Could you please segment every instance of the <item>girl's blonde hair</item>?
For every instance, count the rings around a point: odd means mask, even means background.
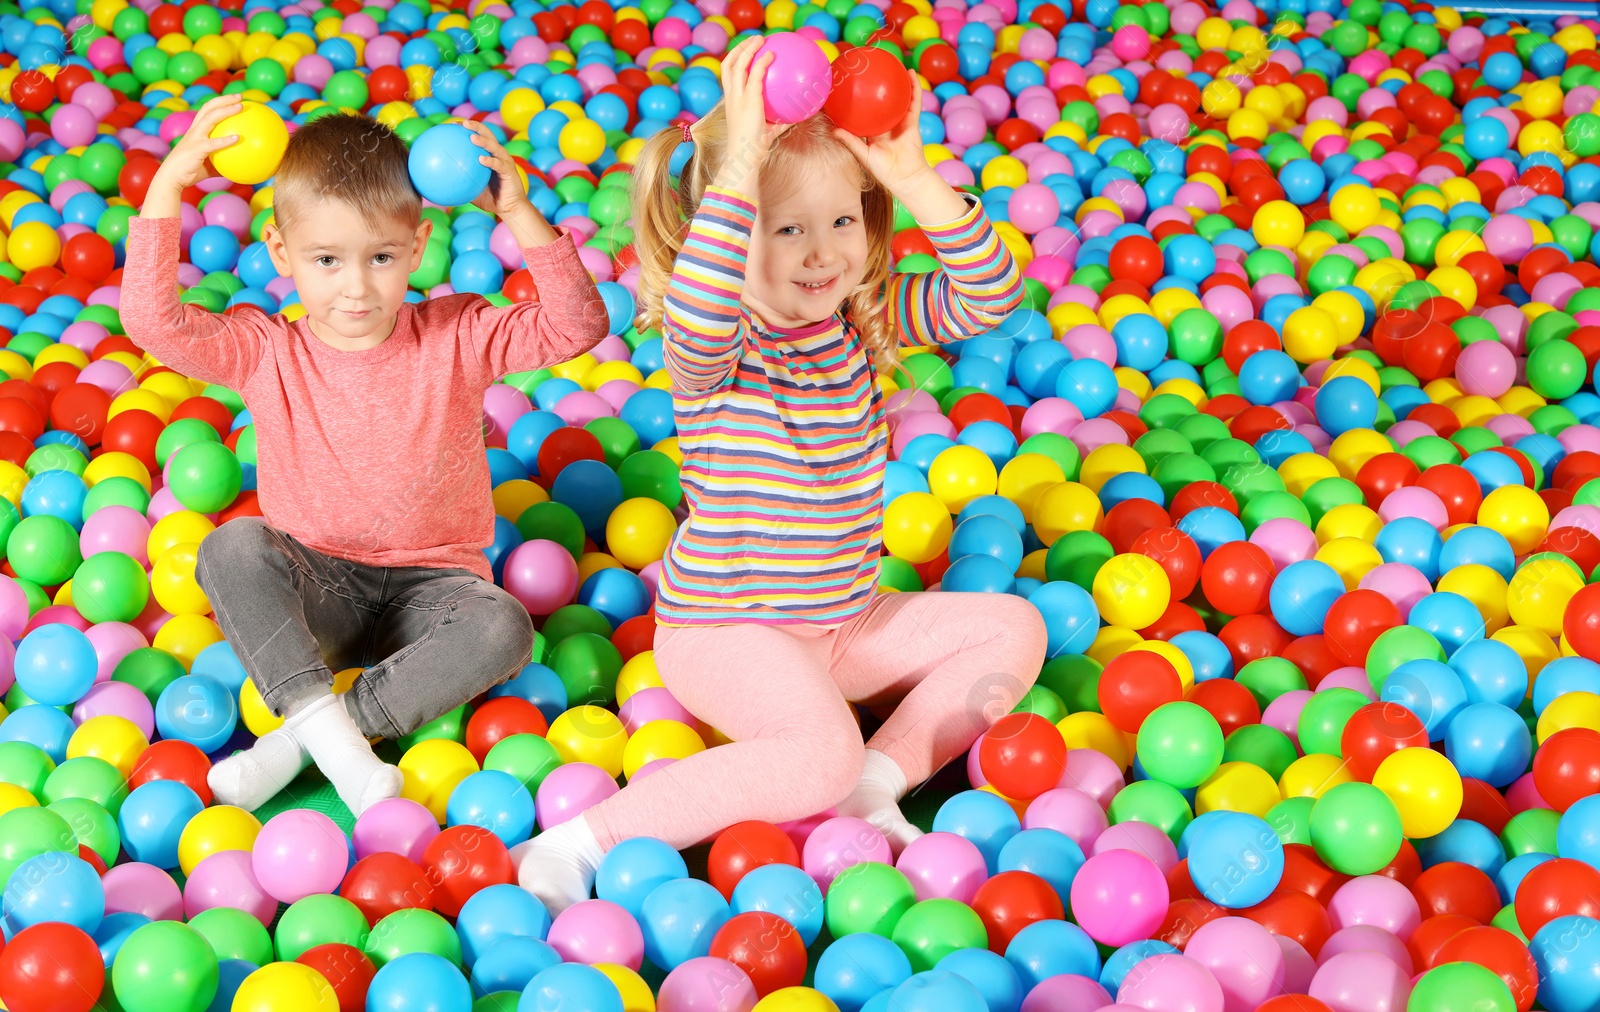
[[[716,179],[726,154],[727,128],[724,106],[720,104],[693,126],[694,150],[674,188],[670,168],[674,153],[684,141],[681,126],[660,130],[646,144],[634,165],[632,203],[635,246],[640,262],[638,297],[641,328],[661,326],[664,292],[686,237],[686,223],[699,206],[707,186]],[[777,140],[759,174],[763,193],[782,196],[798,177],[801,163],[818,158],[839,169],[842,178],[854,177],[862,195],[863,221],[869,241],[863,280],[843,300],[845,311],[880,370],[888,373],[897,362],[897,338],[888,320],[887,303],[894,215],[893,198],[882,184],[832,135],[833,123],[821,113],[792,127]]]

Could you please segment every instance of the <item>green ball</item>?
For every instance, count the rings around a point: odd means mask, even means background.
[[[599,612],[585,605],[574,604],[561,607],[545,619],[541,631],[552,645],[558,644],[569,637],[581,633],[591,633],[609,639],[614,631],[609,621]]]
[[[114,960],[111,975],[115,997],[127,1012],[201,1012],[209,1006],[218,988],[218,957],[205,937],[189,926],[175,921],[161,920],[140,927],[127,937]]]
[[[916,902],[914,890],[908,878],[894,867],[877,862],[862,862],[841,871],[830,884],[824,900],[825,921],[830,935],[836,939],[852,934],[869,932],[891,938],[902,917]]]
[[[1392,801],[1377,787],[1364,782],[1347,782],[1333,786],[1316,801],[1310,816],[1312,845],[1318,857],[1333,870],[1352,876],[1373,874],[1388,865],[1399,852],[1403,839],[1399,814]]]
[[[1422,659],[1444,662],[1448,659],[1437,639],[1423,629],[1411,626],[1398,626],[1381,633],[1369,649],[1366,667],[1369,682],[1375,692],[1381,692],[1384,681],[1397,668],[1408,661]]]
[[[572,509],[564,504],[553,501],[531,504],[517,518],[516,525],[524,540],[549,540],[561,545],[576,559],[581,557],[585,540],[585,534],[582,521]]]
[[[1559,339],[1550,341],[1534,349],[1527,359],[1527,377],[1529,386],[1542,397],[1553,400],[1565,399],[1576,393],[1583,386],[1587,365],[1582,352],[1567,340]]]
[[[93,801],[84,798],[70,797],[49,804],[47,808],[61,817],[72,827],[77,843],[92,849],[109,868],[115,863],[120,847],[120,833],[115,815]]]
[[[96,143],[87,147],[79,159],[79,177],[103,195],[115,195],[118,191],[118,176],[126,162],[126,157],[121,150],[108,143]]]
[[[1517,1004],[1503,979],[1485,966],[1469,962],[1452,962],[1437,966],[1423,974],[1412,991],[1405,1012],[1516,1012]]]
[[[1095,574],[1116,554],[1110,543],[1104,536],[1092,531],[1071,531],[1059,537],[1047,552],[1045,562],[1046,581],[1065,580],[1076,584],[1087,591],[1091,590]]]
[[[1335,687],[1313,694],[1302,709],[1298,724],[1298,739],[1304,754],[1343,755],[1341,736],[1346,724],[1354,712],[1370,701],[1354,689]]]
[[[1589,112],[1575,115],[1568,119],[1564,128],[1564,141],[1569,151],[1580,157],[1588,157],[1600,153],[1600,115]]]
[[[1292,662],[1280,657],[1263,657],[1246,663],[1235,675],[1235,681],[1249,689],[1263,711],[1276,699],[1286,692],[1307,689],[1308,685],[1304,675]]]
[[[0,783],[8,783],[23,788],[36,797],[42,794],[48,778],[57,767],[50,755],[29,741],[15,740],[0,743]]]
[[[878,587],[901,592],[919,592],[925,590],[919,574],[911,564],[894,556],[883,556],[880,560],[879,566]]]
[[[894,380],[901,390],[918,389],[926,392],[939,401],[954,388],[953,374],[949,365],[936,355],[911,355],[902,360],[894,373]]]
[[[929,971],[945,956],[962,949],[982,949],[988,946],[987,929],[978,914],[969,906],[955,899],[933,898],[916,903],[901,916],[890,937],[909,958],[914,973]]]
[[[327,894],[315,894],[301,899],[290,905],[279,918],[274,937],[278,960],[292,961],[308,950],[322,944],[338,943],[362,949],[370,932],[366,917],[354,903],[340,896]],[[263,966],[263,961],[251,960]]]
[[[1308,797],[1294,797],[1280,802],[1269,809],[1265,819],[1277,835],[1281,843],[1311,845],[1310,817],[1316,800]]]
[[[421,264],[409,276],[408,281],[409,287],[424,291],[434,288],[447,280],[449,276],[451,256],[449,243],[436,235],[427,240]],[[403,126],[412,121],[408,120],[400,124]]]
[[[113,671],[112,680],[130,683],[140,689],[154,705],[169,684],[186,673],[182,663],[166,651],[149,647],[132,650],[119,662]]]
[[[1065,702],[1055,693],[1041,685],[1034,685],[1011,712],[1016,713],[1032,713],[1040,715],[1054,725],[1069,715]]]
[[[149,582],[143,567],[131,557],[121,552],[103,551],[84,559],[73,579],[72,595],[74,607],[90,622],[131,622],[141,614],[149,601]]]
[[[1117,792],[1108,811],[1111,823],[1140,822],[1157,827],[1176,843],[1195,815],[1183,794],[1174,786],[1155,780],[1143,780],[1131,783]]]
[[[1046,432],[1037,434],[1024,441],[1017,450],[1018,455],[1026,453],[1038,453],[1051,459],[1061,466],[1066,481],[1076,481],[1081,471],[1082,455],[1075,444],[1067,437],[1059,434]]]
[[[1557,854],[1557,830],[1561,814],[1550,809],[1534,808],[1516,814],[1507,822],[1500,835],[1508,860],[1529,853]]]
[[[69,580],[82,561],[78,532],[66,521],[51,514],[41,514],[23,518],[11,531],[6,543],[6,556],[16,574],[43,587],[54,587]]]
[[[495,744],[486,755],[482,765],[483,770],[497,770],[515,776],[534,796],[547,775],[563,762],[554,747],[541,735],[524,733],[507,736]]]
[[[201,912],[190,919],[187,924],[208,942],[219,960],[240,959],[261,966],[273,960],[273,941],[266,928],[256,917],[242,910],[229,907],[214,907]]]
[[[1215,359],[1221,350],[1223,334],[1221,325],[1211,313],[1201,308],[1192,308],[1181,311],[1173,320],[1170,327],[1170,338],[1171,352],[1174,357],[1191,365],[1200,366]]]
[[[322,97],[332,106],[343,108],[362,109],[368,104],[369,92],[367,81],[364,75],[354,70],[341,70],[330,76],[323,90]]]
[[[430,910],[408,908],[396,911],[386,916],[373,926],[362,949],[379,969],[400,956],[417,952],[429,952],[446,959],[459,967],[462,959],[460,941],[453,927],[444,917]]]
[[[94,802],[115,817],[128,791],[126,782],[117,768],[101,758],[90,756],[80,756],[66,760],[55,768],[46,779],[39,800],[46,805],[69,799],[81,799]]]
[[[1364,493],[1353,481],[1340,477],[1328,477],[1316,481],[1306,490],[1303,501],[1313,522],[1313,528],[1330,511],[1340,505],[1364,503]]]
[[[1100,663],[1085,655],[1064,653],[1047,661],[1039,675],[1037,684],[1047,688],[1061,698],[1069,713],[1086,712],[1101,712],[1098,696],[1098,680],[1103,669]]]
[[[172,455],[184,447],[196,442],[222,443],[215,429],[207,422],[198,418],[187,418],[173,421],[164,428],[156,442],[155,453],[158,466],[164,468]]]
[[[1529,940],[1521,928],[1515,910],[1515,903],[1507,903],[1494,917],[1491,922],[1491,926],[1507,931],[1517,938],[1522,944],[1527,945]]]
[[[170,486],[176,499],[186,508],[201,513],[215,513],[229,506],[239,494],[242,483],[242,467],[232,451],[222,444],[202,441],[184,446],[175,453],[170,463]]]
[[[1139,729],[1137,737],[1137,754],[1141,764],[1150,777],[1181,789],[1197,787],[1216,771],[1222,760],[1224,747],[1223,733],[1215,718],[1201,706],[1185,701],[1163,704],[1149,714]]]
[[[420,726],[398,740],[398,744],[402,752],[423,741],[437,739],[449,740],[461,743],[464,739],[464,728],[466,720],[469,715],[467,705],[463,704]]]
[[[622,661],[619,651],[607,638],[593,633],[577,633],[555,645],[548,664],[561,679],[567,691],[568,707],[575,707],[587,704],[608,705],[614,700],[616,680],[621,671]]]
[[[1284,732],[1265,724],[1247,724],[1237,728],[1225,738],[1223,762],[1244,761],[1263,769],[1276,781],[1281,779],[1282,775],[1298,756],[1294,743]]]

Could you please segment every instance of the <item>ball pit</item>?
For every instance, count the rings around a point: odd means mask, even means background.
[[[245,1010],[844,1010],[1590,1010],[1600,960],[1600,442],[1600,116],[1599,24],[1573,15],[1515,20],[1415,2],[940,0],[500,3],[52,0],[0,10],[0,807],[0,999],[8,1009]],[[655,839],[630,840],[607,855],[592,898],[553,918],[512,880],[512,850],[635,780],[722,741],[664,689],[651,659],[653,586],[684,495],[660,333],[637,330],[629,177],[645,138],[704,116],[720,98],[719,58],[751,32],[767,35],[769,114],[791,122],[823,109],[860,137],[897,125],[920,75],[924,153],[943,180],[978,194],[1024,276],[1025,304],[991,335],[906,357],[884,387],[889,438],[881,590],[1017,593],[1045,618],[1050,656],[1032,692],[906,808],[931,832],[898,853],[859,819],[740,823],[686,858]],[[151,362],[122,334],[117,312],[123,240],[161,157],[208,97],[243,94],[213,179],[184,192],[182,298],[215,313],[250,304],[297,319],[305,310],[264,252],[271,177],[292,130],[339,107],[367,111],[404,137],[433,228],[413,298],[474,291],[498,303],[539,297],[506,227],[467,206],[490,176],[459,119],[481,120],[505,142],[542,214],[571,231],[611,313],[612,336],[578,360],[497,383],[483,407],[496,514],[493,571],[541,628],[531,663],[505,686],[389,746],[407,791],[352,821],[325,790],[251,814],[212,803],[209,764],[277,726],[216,625],[194,573],[196,545],[220,522],[255,514],[256,436],[241,398]],[[901,211],[890,252],[899,270],[933,269],[927,240]]]

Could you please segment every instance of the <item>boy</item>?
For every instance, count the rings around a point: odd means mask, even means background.
[[[483,392],[498,376],[562,362],[589,350],[608,333],[605,307],[569,236],[551,227],[529,201],[511,159],[483,124],[468,124],[494,176],[475,205],[498,215],[515,235],[542,299],[499,308],[471,293],[406,304],[408,277],[420,264],[432,228],[409,174],[407,148],[389,129],[362,115],[333,115],[307,123],[292,138],[274,181],[274,217],[262,235],[278,273],[292,277],[306,314],[293,323],[250,306],[224,316],[180,303],[177,288],[182,190],[213,174],[206,159],[238,139],[209,134],[239,107],[238,95],[208,101],[157,172],[128,238],[120,317],[129,337],[175,370],[240,391],[257,431],[261,518],[236,518],[205,538],[196,570],[221,628],[282,727],[212,769],[207,779],[218,801],[253,811],[314,761],[354,814],[401,792],[402,773],[374,756],[368,738],[402,736],[511,676],[530,659],[533,631],[526,609],[493,582],[483,548],[493,540],[493,516],[481,416]],[[347,693],[334,694],[332,672],[353,665],[367,668]]]

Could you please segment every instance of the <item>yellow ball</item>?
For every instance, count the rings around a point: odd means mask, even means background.
[[[907,492],[895,497],[884,510],[883,545],[892,555],[914,564],[926,563],[938,557],[949,544],[953,526],[950,511],[940,499],[929,493]]]
[[[957,445],[943,450],[934,459],[927,474],[930,491],[951,513],[957,513],[975,498],[996,493],[998,486],[998,472],[991,458],[976,447]]]
[[[1429,273],[1427,281],[1437,287],[1443,295],[1460,305],[1463,310],[1470,310],[1476,303],[1478,295],[1476,282],[1472,275],[1463,268],[1456,266],[1439,266]]]
[[[288,131],[282,119],[276,111],[261,103],[246,101],[241,104],[240,111],[218,123],[209,136],[214,139],[235,135],[239,138],[237,142],[210,156],[211,163],[222,176],[234,182],[255,185],[263,182],[275,174],[288,143]]]
[[[1353,775],[1340,757],[1321,753],[1314,753],[1297,758],[1285,771],[1279,781],[1280,792],[1283,798],[1307,797],[1320,798],[1326,791],[1339,784],[1353,781]]]
[[[1129,445],[1110,443],[1094,449],[1084,458],[1079,470],[1078,482],[1097,494],[1111,478],[1123,473],[1148,474],[1148,468],[1142,456]]]
[[[1305,235],[1305,219],[1299,208],[1285,200],[1274,200],[1266,203],[1256,210],[1252,224],[1252,233],[1259,244],[1294,249]]]
[[[1054,459],[1039,453],[1021,453],[1011,459],[999,473],[997,492],[1018,506],[1022,513],[1025,522],[1032,523],[1035,504],[1045,490],[1064,481],[1066,477],[1060,466]]]
[[[1481,564],[1469,564],[1455,567],[1442,575],[1435,588],[1440,592],[1450,592],[1465,597],[1475,605],[1484,620],[1487,633],[1492,636],[1506,624],[1509,618],[1507,597],[1508,583],[1496,570]]]
[[[606,141],[604,128],[594,120],[585,119],[571,121],[561,129],[558,138],[558,147],[563,157],[586,164],[591,164],[600,158],[605,151]]]
[[[234,806],[214,805],[201,811],[185,825],[179,839],[179,860],[182,871],[187,877],[207,857],[215,853],[227,851],[250,851],[263,825],[254,815]]]
[[[1282,799],[1278,786],[1269,773],[1252,763],[1237,761],[1224,763],[1196,790],[1196,815],[1211,811],[1231,811],[1244,812],[1262,817]]]
[[[1550,520],[1548,507],[1535,491],[1523,485],[1506,485],[1491,491],[1483,500],[1479,508],[1477,522],[1502,534],[1510,543],[1515,553],[1520,556],[1532,552],[1545,537]]]
[[[1331,358],[1340,343],[1340,332],[1338,323],[1330,313],[1315,306],[1305,306],[1290,313],[1283,326],[1284,351],[1297,362],[1303,365],[1319,360]]]
[[[253,735],[261,737],[282,726],[283,718],[272,713],[262,698],[252,679],[247,677],[241,685],[239,703],[241,720]]]
[[[1388,796],[1399,812],[1404,836],[1414,839],[1422,839],[1442,833],[1459,815],[1463,799],[1463,787],[1460,775],[1450,761],[1442,754],[1426,747],[1411,747],[1391,754],[1380,763],[1371,782]]]
[[[1087,748],[1100,752],[1108,757],[1121,769],[1126,769],[1132,760],[1133,750],[1130,746],[1132,736],[1124,734],[1102,714],[1090,711],[1084,711],[1068,715],[1056,724],[1066,743],[1068,749]]]
[[[679,721],[663,719],[651,721],[641,726],[627,741],[623,755],[622,772],[630,781],[640,768],[659,758],[682,759],[704,750],[706,745],[694,729]]]
[[[52,227],[41,221],[30,221],[18,226],[8,238],[7,249],[11,263],[18,269],[24,272],[40,267],[54,266],[59,259],[61,251],[60,238]]]
[[[1539,744],[1558,731],[1579,727],[1600,731],[1600,696],[1592,692],[1579,690],[1565,693],[1550,702],[1540,715],[1536,725],[1535,736]]]
[[[1509,584],[1506,601],[1511,620],[1518,625],[1533,627],[1552,637],[1561,636],[1562,622],[1568,602],[1586,583],[1575,566],[1563,559],[1536,559],[1526,563],[1517,570]]]
[[[618,716],[602,707],[588,704],[568,709],[551,723],[546,737],[564,762],[584,762],[601,768],[614,778],[622,773],[628,735]]]
[[[628,967],[617,964],[600,963],[593,966],[607,977],[618,990],[622,1000],[622,1012],[655,1012],[656,1008],[655,998],[648,985],[638,973]]]
[[[535,89],[525,87],[512,89],[501,96],[500,113],[506,127],[514,134],[525,132],[532,118],[545,109],[545,102]]]
[[[1087,486],[1077,482],[1067,481],[1046,489],[1035,502],[1034,515],[1035,532],[1043,544],[1049,546],[1065,534],[1077,531],[1095,531],[1103,519],[1101,502],[1095,492]]]
[[[85,720],[69,738],[66,755],[68,759],[91,756],[101,759],[115,767],[125,780],[129,777],[140,754],[149,746],[149,742],[137,725],[124,717],[113,715],[100,715]]]
[[[1329,208],[1331,218],[1353,236],[1376,223],[1382,210],[1378,195],[1368,185],[1350,184],[1341,187],[1332,197]]]
[[[339,1001],[333,988],[322,974],[308,966],[295,962],[274,962],[255,970],[246,977],[235,993],[231,1012],[339,1012]]]
[[[397,763],[404,776],[402,796],[426,807],[442,827],[446,821],[446,807],[450,794],[463,779],[480,770],[472,754],[464,745],[449,739],[429,739],[412,746]]]
[[[179,510],[165,516],[152,527],[147,542],[147,556],[154,563],[169,549],[182,544],[198,544],[217,526],[202,514],[187,510]]]
[[[784,988],[771,993],[757,1002],[751,1012],[839,1012],[838,1006],[824,994],[811,988],[797,986]]]
[[[149,577],[151,593],[163,609],[174,615],[185,614],[204,615],[212,610],[208,597],[197,581],[195,574],[198,544],[186,543],[167,550],[153,566]]]
[[[187,672],[197,655],[207,647],[224,640],[221,630],[213,620],[204,616],[188,614],[174,616],[165,622],[157,632],[151,645],[172,654]]]
[[[618,705],[625,703],[635,693],[643,689],[664,686],[653,658],[653,650],[645,650],[625,662],[618,676],[615,693]]]
[[[677,523],[672,511],[655,499],[640,497],[626,500],[613,510],[606,523],[606,545],[613,556],[624,565],[634,570],[639,570],[663,558]]]
[[[1128,553],[1115,556],[1104,564],[1096,574],[1092,584],[1092,595],[1102,618],[1110,624],[1133,629],[1141,629],[1151,625],[1164,613],[1171,601],[1171,585],[1167,574],[1156,561],[1144,555]]]
[[[1027,167],[1013,156],[1001,155],[988,160],[983,166],[980,181],[985,189],[1002,186],[1015,188],[1028,182]]]

